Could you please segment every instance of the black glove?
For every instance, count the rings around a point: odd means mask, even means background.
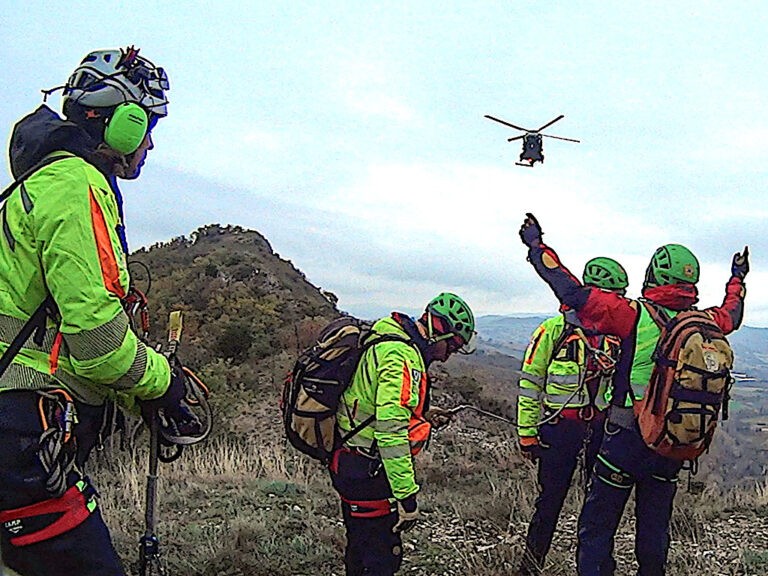
[[[530,213],[526,213],[526,217],[520,229],[519,234],[522,241],[528,248],[541,244],[542,238],[542,232],[539,224],[535,217]]]
[[[155,412],[161,409],[168,412],[173,412],[180,404],[186,395],[186,377],[179,365],[173,365],[171,371],[171,376],[170,383],[164,394],[157,398],[150,400],[144,400],[140,402],[143,413],[148,413]]]
[[[404,499],[397,501],[397,505],[398,521],[392,529],[393,533],[406,532],[413,528],[417,521],[419,516],[418,506],[415,493]]]
[[[171,380],[168,388],[164,394],[158,398],[151,400],[139,401],[143,420],[149,424],[154,414],[161,410],[173,434],[179,436],[193,436],[202,433],[202,423],[189,408],[185,400],[187,392],[186,377],[180,364],[172,366]]]
[[[749,271],[749,263],[748,256],[749,258],[748,246],[745,246],[743,252],[734,254],[732,262],[732,276],[735,276],[743,280]]]

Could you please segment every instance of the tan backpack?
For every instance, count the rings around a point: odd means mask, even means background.
[[[304,453],[323,462],[329,462],[335,449],[372,423],[375,418],[373,414],[341,437],[336,425],[336,412],[343,393],[350,384],[359,361],[366,350],[376,344],[389,341],[412,342],[394,334],[384,334],[371,338],[373,323],[348,316],[342,316],[329,323],[320,333],[316,342],[301,353],[295,363],[292,371],[285,380],[281,402],[281,408],[286,436],[293,446]]]
[[[707,312],[696,310],[681,311],[671,319],[664,310],[643,302],[652,318],[662,330],[653,357],[655,364],[645,396],[634,404],[641,434],[648,446],[663,456],[679,460],[694,460],[710,446],[722,408],[724,421],[728,416],[727,406],[732,379],[730,374],[734,357],[732,349],[719,326]]]

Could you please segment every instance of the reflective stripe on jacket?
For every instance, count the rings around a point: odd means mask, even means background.
[[[135,398],[150,399],[163,395],[170,381],[170,369],[166,358],[143,345],[132,331],[121,304],[130,282],[126,260],[116,228],[120,222],[115,194],[104,177],[96,168],[77,156],[56,152],[67,157],[38,170],[16,189],[0,209],[0,352],[4,351],[17,332],[50,292],[62,318],[58,327],[49,318],[47,335],[41,347],[29,340],[0,381],[0,390],[63,387],[88,404],[100,404],[107,398],[119,397],[124,404],[132,404]]]
[[[596,389],[595,404],[600,410],[608,406],[604,396],[608,374],[596,368],[585,343],[586,336],[577,332],[565,322],[563,315],[558,315],[544,321],[534,332],[524,357],[522,368],[524,376],[519,379],[518,400],[518,415],[519,433],[521,437],[538,435],[536,425],[540,420],[543,407],[559,408],[563,407],[576,408],[589,405],[590,400],[585,381],[594,378],[601,379],[594,384]],[[618,339],[597,336],[589,337],[590,346],[598,347],[612,357],[617,358]]]
[[[342,436],[373,415],[375,420],[346,442],[346,447],[378,452],[395,498],[402,499],[417,492],[419,488],[415,480],[412,456],[420,450],[429,438],[431,427],[422,416],[428,393],[428,382],[425,364],[418,350],[408,342],[408,336],[400,325],[392,318],[383,318],[373,325],[374,334],[392,334],[403,337],[403,341],[385,341],[370,347],[362,357],[350,385],[344,393],[337,414],[337,422]]]

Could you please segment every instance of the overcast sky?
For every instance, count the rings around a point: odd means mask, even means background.
[[[700,285],[703,306],[720,303],[733,252],[748,244],[753,255],[745,324],[768,327],[768,241],[765,236],[768,153],[767,3],[703,1],[567,2],[470,1],[328,2],[49,2],[0,0],[0,78],[3,91],[0,123],[8,138],[12,124],[41,103],[40,89],[62,84],[89,50],[135,44],[146,58],[167,69],[171,83],[169,114],[154,131],[155,144],[140,180],[124,185],[129,239],[133,249],[189,232],[207,223],[236,224],[262,232],[282,258],[291,260],[315,284],[340,296],[340,308],[368,318],[395,309],[416,312],[438,291],[451,290],[463,295],[477,314],[552,313],[557,303],[527,262],[517,232],[526,211],[536,213],[549,241],[575,273],[593,256],[612,256],[630,272],[630,294],[638,295],[646,265],[655,248],[670,241],[688,245],[703,263]],[[532,169],[514,166],[522,145],[505,141],[519,133],[482,117],[487,113],[534,130],[562,113],[566,116],[544,133],[582,140],[580,144],[544,139],[545,163]],[[6,160],[3,181],[10,181]]]

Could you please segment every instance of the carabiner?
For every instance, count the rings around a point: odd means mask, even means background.
[[[590,350],[593,354],[596,362],[602,371],[606,371],[615,369],[616,364],[616,360],[603,350],[595,349]]]
[[[596,415],[596,411],[595,407],[591,404],[587,405],[579,408],[579,417],[582,421],[586,422],[590,422],[594,419]],[[588,408],[588,417],[586,414]]]

